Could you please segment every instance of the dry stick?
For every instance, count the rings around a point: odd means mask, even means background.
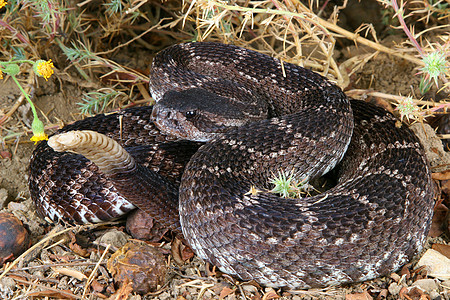
[[[108,252],[111,245],[112,244],[108,244],[102,255],[95,266],[88,279],[85,285],[84,290],[82,295],[82,299],[84,299],[86,295],[88,289],[90,285],[93,280],[96,273],[101,263],[105,256]]]
[[[362,89],[352,89],[354,90],[349,90],[345,92],[347,96],[352,97],[354,97],[364,95],[382,98],[385,99],[392,99],[397,101],[401,101],[408,97],[389,94]],[[438,103],[430,101],[419,100],[417,99],[412,99],[412,100],[415,104],[422,105],[435,106],[439,106],[443,104],[438,102]]]
[[[272,9],[254,8],[250,8],[233,5],[229,5],[218,2],[212,1],[210,3],[230,11],[238,11],[245,12],[250,11],[254,13],[261,13],[283,15],[295,17],[312,23],[318,25],[324,29],[330,30],[358,43],[368,46],[378,51],[408,60],[420,66],[424,66],[424,63],[419,59],[415,57],[397,50],[394,50],[382,45],[362,37],[358,34],[348,31],[334,24],[320,18],[315,15],[306,7],[303,4],[299,3],[298,4],[302,11],[301,13]],[[307,14],[313,16],[312,18],[307,16]]]
[[[441,139],[450,139],[450,134],[435,134]]]

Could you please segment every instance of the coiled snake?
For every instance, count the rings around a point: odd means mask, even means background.
[[[31,161],[30,191],[40,213],[54,220],[63,219],[78,222],[96,222],[116,217],[136,206],[142,209],[173,230],[182,230],[185,238],[199,257],[212,263],[225,273],[273,287],[308,288],[366,280],[395,271],[421,249],[431,222],[433,203],[433,193],[430,173],[423,149],[415,136],[404,126],[397,128],[394,117],[382,109],[361,101],[349,100],[339,88],[321,76],[303,68],[274,59],[259,53],[234,46],[212,43],[188,43],[173,46],[161,52],[154,58],[150,78],[150,90],[157,103],[154,108],[135,108],[109,115],[101,115],[74,123],[58,131],[68,133],[50,138],[49,143],[59,151],[67,150],[85,155],[89,160],[77,154],[53,151],[44,141],[36,148]],[[303,179],[320,176],[334,168],[338,175],[338,185],[318,195],[300,199],[282,198],[270,192],[269,179],[282,170]],[[105,134],[125,147],[128,153],[108,138],[89,132],[71,130],[94,130]],[[183,141],[190,137],[197,141],[211,140],[201,147],[199,142]]]

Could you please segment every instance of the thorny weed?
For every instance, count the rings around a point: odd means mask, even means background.
[[[279,170],[277,174],[273,174],[272,178],[269,179],[269,183],[274,186],[270,192],[277,194],[284,198],[301,198],[311,187],[308,183],[308,177],[302,178],[298,178],[297,173],[293,170],[285,171],[287,170]]]

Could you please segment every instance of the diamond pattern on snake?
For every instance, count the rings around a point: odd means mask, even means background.
[[[395,126],[396,119],[383,109],[368,103],[347,98],[341,89],[320,75],[298,66],[280,61],[260,53],[231,45],[198,42],[175,45],[160,52],[153,60],[150,77],[150,90],[157,103],[153,106],[127,109],[114,114],[94,116],[64,127],[47,141],[40,143],[34,152],[30,167],[30,191],[39,213],[55,221],[62,220],[75,223],[98,222],[120,217],[136,207],[143,210],[173,231],[181,233],[197,255],[225,272],[242,280],[254,280],[262,285],[273,287],[302,288],[320,287],[367,280],[393,272],[409,261],[422,247],[431,222],[434,195],[428,163],[418,140],[405,125],[400,128]],[[331,171],[337,175],[337,185],[320,194],[302,198],[284,198],[270,192],[270,178],[281,171],[293,172],[299,178],[315,178]]]

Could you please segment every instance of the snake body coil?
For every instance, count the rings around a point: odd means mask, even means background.
[[[150,89],[157,103],[152,113],[153,123],[149,121],[150,115],[142,109],[135,109],[108,116],[99,116],[76,123],[61,131],[92,129],[106,133],[124,146],[137,163],[106,176],[100,172],[94,162],[84,160],[71,169],[62,168],[63,160],[79,161],[81,156],[54,152],[44,143],[38,146],[31,161],[30,190],[41,214],[57,219],[69,216],[76,221],[97,221],[117,216],[132,207],[124,198],[174,229],[181,229],[186,239],[197,255],[219,267],[223,272],[274,287],[309,288],[371,279],[396,270],[421,249],[431,222],[433,203],[433,193],[430,173],[423,149],[415,136],[406,128],[396,128],[394,117],[382,109],[360,101],[348,100],[341,90],[321,76],[297,66],[280,62],[265,55],[234,46],[211,43],[193,43],[173,46],[155,56],[150,77]],[[299,199],[281,198],[270,192],[269,179],[281,170],[291,172],[300,178],[313,178],[330,171],[337,163],[338,182],[336,186],[317,196]],[[199,143],[176,140],[172,134],[182,139],[189,137],[199,141],[211,140],[199,148]],[[107,208],[104,198],[120,203],[117,209]],[[191,100],[188,104],[179,104],[178,99]],[[102,209],[100,214],[93,213],[91,207]],[[119,136],[119,121],[122,117],[123,127]],[[97,126],[107,118],[108,125]],[[176,211],[179,196],[179,219]],[[249,118],[245,121],[240,120],[243,115]]]

